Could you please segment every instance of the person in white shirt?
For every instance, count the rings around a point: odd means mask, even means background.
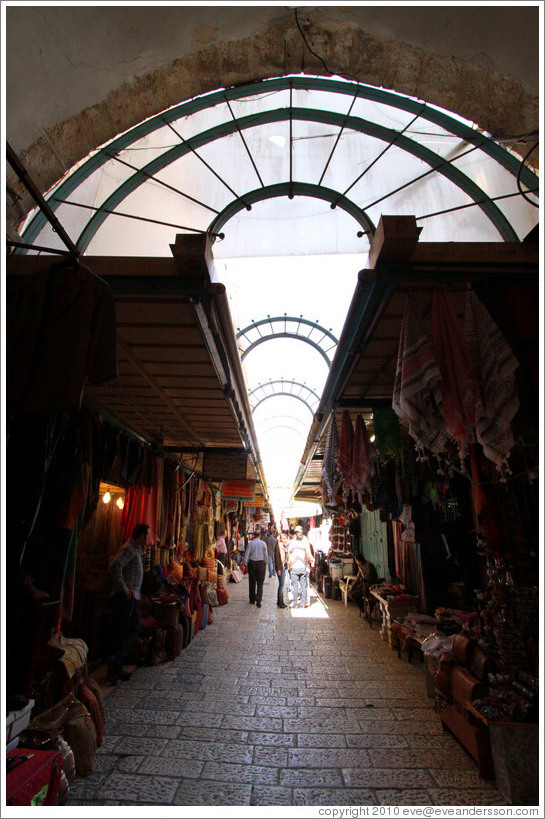
[[[243,557],[243,562],[248,566],[249,594],[249,602],[260,608],[263,594],[263,585],[265,578],[267,563],[267,545],[261,538],[261,531],[257,530],[252,540],[250,541]]]
[[[307,572],[313,561],[313,556],[308,539],[304,534],[301,526],[295,526],[295,534],[288,546],[287,553],[288,570],[290,571],[292,592],[292,607],[297,607],[298,601],[299,587],[301,592],[301,602],[299,607],[307,607],[309,604],[307,597],[307,580],[308,576]]]

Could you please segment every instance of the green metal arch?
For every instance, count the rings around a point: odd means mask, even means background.
[[[237,333],[236,338],[240,339],[249,331],[257,327],[271,324],[286,322],[296,322],[316,329],[331,340],[336,345],[339,341],[334,335],[316,322],[300,317],[278,316],[259,320],[249,325],[245,328]],[[326,351],[321,348],[318,342],[296,332],[290,332],[286,331],[278,333],[272,332],[261,336],[256,340],[250,343],[246,349],[241,353],[241,360],[244,360],[247,355],[254,349],[262,343],[278,338],[290,338],[306,342],[312,346],[322,355],[326,362],[329,370],[331,363]]]
[[[258,401],[252,409],[252,413],[265,401],[269,399],[284,395],[288,397],[294,398],[302,402],[310,412],[313,417],[314,415],[314,411],[308,401],[299,395],[289,391],[279,390],[266,395]],[[282,380],[277,379],[277,380],[270,381],[253,389],[249,394],[250,398],[257,392],[267,386],[277,384],[297,386],[302,388],[315,397],[319,405],[320,398],[315,392],[304,384],[296,381]]]
[[[248,209],[247,205],[274,198],[300,196],[323,200],[328,202],[334,207],[338,206],[354,218],[360,225],[365,233],[374,234],[376,227],[366,213],[345,196],[334,190],[316,184],[293,181],[275,184],[245,192],[243,196],[228,204],[210,224],[208,230],[211,235],[219,234],[224,225],[233,217],[243,209]]]
[[[438,125],[471,144],[478,144],[480,149],[500,164],[514,176],[520,171],[520,180],[528,188],[538,188],[538,178],[528,167],[523,166],[515,156],[478,132],[444,112],[412,98],[371,86],[326,78],[297,75],[277,78],[250,83],[244,86],[232,87],[198,97],[175,106],[143,122],[111,141],[105,149],[98,150],[78,169],[60,184],[55,193],[59,199],[66,199],[85,179],[114,155],[136,141],[168,123],[230,100],[239,99],[258,94],[269,94],[290,88],[308,90],[318,90],[371,100],[409,112]],[[22,234],[25,241],[32,244],[46,223],[46,219],[42,212],[38,210]],[[59,202],[50,197],[49,204],[54,211],[59,206]]]
[[[113,210],[144,181],[190,151],[223,137],[261,124],[284,121],[290,119],[315,122],[354,130],[390,143],[395,140],[397,145],[438,171],[461,189],[482,209],[498,230],[504,241],[517,241],[517,236],[507,219],[495,203],[471,180],[462,172],[425,147],[394,130],[361,119],[323,110],[294,108],[271,110],[222,123],[170,149],[136,172],[113,192],[89,221],[77,241],[77,245],[82,253],[98,229],[108,216],[105,210]],[[245,207],[246,193],[236,201]]]

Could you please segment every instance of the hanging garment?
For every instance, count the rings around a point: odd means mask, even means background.
[[[519,365],[504,337],[486,309],[473,290],[468,290],[466,300],[465,335],[477,377],[480,393],[476,409],[476,431],[477,439],[482,446],[485,456],[495,464],[504,479],[505,473],[510,474],[508,459],[514,442],[511,423],[519,407],[519,402],[516,385],[515,372]]]
[[[391,407],[377,408],[373,408],[373,428],[375,436],[375,441],[374,443],[376,450],[383,459],[391,455],[403,461],[403,451],[400,434],[399,423],[399,418]]]
[[[80,408],[85,383],[99,384],[118,376],[114,293],[108,284],[82,267],[74,268],[58,263],[25,277],[10,277],[6,307],[7,335],[7,399],[11,408],[23,411],[47,411],[64,408]]]
[[[322,472],[322,489],[324,504],[331,506],[335,505],[335,498],[341,482],[341,476],[338,469],[337,462],[339,447],[339,441],[338,430],[334,411],[331,415],[327,439],[324,454]]]
[[[447,439],[445,423],[442,411],[443,402],[441,373],[434,357],[431,345],[424,331],[415,298],[409,293],[402,323],[393,393],[392,406],[397,415],[408,422],[410,434],[414,441],[421,460],[425,459],[425,449],[436,455],[445,451]]]
[[[375,474],[375,470],[376,452],[370,440],[369,435],[362,416],[358,415],[356,419],[356,424],[354,440],[352,464],[352,478],[353,490],[360,503],[363,503],[363,495],[367,493],[372,496],[372,480]]]
[[[348,410],[344,410],[341,425],[341,430],[339,442],[339,449],[337,459],[337,465],[342,479],[341,488],[342,497],[345,505],[353,486],[353,475],[352,470],[354,446],[354,430]]]
[[[438,288],[433,296],[431,321],[434,352],[442,376],[443,413],[445,420],[447,434],[455,441],[458,448],[461,465],[464,470],[464,461],[469,452],[469,444],[474,437],[475,419],[475,408],[478,392],[477,382],[468,347],[457,317],[446,295],[444,288]]]

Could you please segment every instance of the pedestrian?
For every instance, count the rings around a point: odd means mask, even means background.
[[[364,615],[371,617],[374,607],[376,601],[369,592],[369,587],[378,582],[378,574],[376,568],[373,563],[363,557],[363,555],[355,555],[355,560],[358,567],[358,572],[356,578],[352,583],[348,592],[348,596],[360,609]]]
[[[223,529],[218,537],[216,541],[215,547],[215,551],[217,559],[225,566],[227,565],[227,560],[228,550],[226,540],[227,530]]]
[[[130,679],[131,674],[123,668],[134,642],[138,638],[141,628],[139,605],[143,575],[143,553],[146,548],[150,526],[146,524],[137,524],[134,528],[130,539],[123,544],[114,557],[110,570],[113,586],[110,602],[110,606],[113,612],[113,649],[108,664],[107,677],[111,685],[115,685],[119,679],[123,681]]]
[[[277,539],[275,535],[273,530],[270,529],[268,533],[265,538],[265,542],[267,546],[268,566],[269,578],[275,576],[275,548],[277,544]]]
[[[277,540],[274,555],[276,573],[278,577],[277,604],[277,608],[285,608],[287,607],[284,601],[284,589],[287,569],[286,568],[286,549],[283,535],[281,534]]]
[[[267,566],[267,545],[261,538],[261,532],[258,528],[255,533],[253,538],[249,543],[246,549],[243,557],[243,561],[248,570],[249,596],[249,602],[260,608],[263,594],[263,585],[265,578]]]
[[[291,607],[297,607],[298,601],[299,587],[301,592],[301,602],[299,607],[307,607],[309,604],[307,597],[307,573],[308,567],[312,565],[313,558],[308,539],[304,534],[301,526],[295,526],[294,535],[288,546],[287,553],[287,562],[291,577],[292,599]]]

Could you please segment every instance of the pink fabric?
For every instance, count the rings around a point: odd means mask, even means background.
[[[352,479],[354,491],[360,502],[363,503],[363,496],[366,492],[372,495],[372,479],[375,474],[375,470],[376,452],[371,442],[362,416],[358,415],[356,419],[356,423],[353,452],[352,469]]]
[[[392,402],[393,409],[400,418],[408,422],[409,432],[422,459],[426,449],[437,455],[445,450],[447,439],[446,428],[442,410],[443,403],[441,374],[430,343],[425,333],[415,298],[409,293],[402,322]]]
[[[137,523],[146,523],[150,528],[148,535],[148,543],[155,543],[158,536],[158,525],[159,511],[161,507],[161,492],[163,476],[163,462],[162,458],[156,458],[157,483],[154,487],[136,486],[128,488],[125,498],[125,504],[120,518],[123,529],[123,540],[129,539],[134,527]]]
[[[335,499],[341,480],[341,476],[338,469],[337,462],[339,447],[339,437],[335,413],[333,412],[331,416],[323,461],[321,486],[323,499],[325,504],[330,506],[335,504]]]
[[[508,458],[514,442],[511,426],[511,422],[519,408],[519,402],[516,385],[515,372],[519,365],[501,332],[482,303],[472,290],[468,290],[466,301],[465,334],[478,381],[480,393],[476,410],[476,429],[477,439],[482,446],[485,456],[495,464],[504,477],[505,472],[509,473]]]
[[[341,430],[339,442],[339,450],[337,458],[337,465],[342,478],[342,495],[345,502],[353,485],[353,475],[352,471],[354,444],[354,430],[348,410],[344,410],[341,425]]]
[[[458,319],[446,295],[444,288],[440,288],[435,291],[432,304],[432,335],[435,357],[438,363],[442,378],[443,410],[447,433],[457,444],[462,468],[469,451],[469,444],[474,439],[475,417],[475,408],[478,392],[478,388],[469,350]]]

